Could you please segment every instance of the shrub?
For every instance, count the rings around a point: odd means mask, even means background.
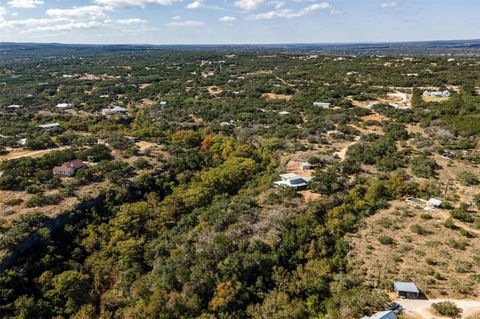
[[[388,236],[380,236],[378,239],[379,242],[383,245],[393,245],[395,244],[395,240],[392,238]]]
[[[422,214],[421,217],[420,215],[421,219],[425,220],[429,220],[433,219],[433,216],[431,214],[425,213],[426,214]]]
[[[460,173],[459,173],[457,177],[458,180],[462,185],[467,186],[477,185],[479,182],[478,178],[472,173],[468,171],[464,171]]]
[[[412,171],[415,176],[425,178],[429,178],[435,176],[436,172],[436,171],[439,167],[437,163],[432,159],[429,158],[425,156],[420,156],[413,158],[410,162],[410,167]]]
[[[429,234],[429,231],[428,231],[421,226],[417,224],[415,224],[410,227],[410,229],[411,231],[419,235],[425,235]]]
[[[11,198],[13,199],[9,199],[4,202],[5,205],[10,206],[15,206],[19,205],[24,202],[23,201],[21,198]]]
[[[451,229],[455,229],[456,227],[455,223],[454,222],[453,218],[448,218],[444,223],[444,227]]]
[[[451,212],[451,217],[463,222],[469,223],[473,223],[474,221],[475,220],[473,215],[468,211],[462,208],[459,208],[452,211]]]
[[[437,314],[443,316],[447,316],[453,318],[457,317],[461,312],[461,309],[458,308],[455,303],[448,301],[444,301],[446,302],[442,302],[434,303],[433,302],[432,307]]]

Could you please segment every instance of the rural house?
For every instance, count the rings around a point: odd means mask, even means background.
[[[394,288],[397,295],[402,298],[413,299],[418,299],[420,292],[414,283],[410,282],[394,282]]]
[[[397,317],[393,311],[389,310],[390,311],[385,311],[379,312],[371,316],[366,316],[361,319],[397,319]]]
[[[290,187],[296,190],[302,190],[307,188],[309,181],[310,183],[310,178],[301,177],[296,174],[292,173],[288,173],[286,174],[280,175],[281,180],[273,183],[277,186]]]
[[[70,103],[60,103],[56,105],[56,108],[65,109],[69,108],[73,105]]]
[[[436,198],[431,198],[427,203],[427,207],[432,208],[430,209],[434,209],[438,208],[442,205],[442,201]]]
[[[301,168],[303,171],[307,171],[312,169],[312,165],[308,162],[302,162],[301,164]]]
[[[127,111],[125,108],[117,106],[112,107],[114,108],[105,108],[101,110],[101,114],[105,116],[109,115],[118,114],[122,115],[126,113]]]
[[[323,102],[314,102],[313,105],[315,107],[320,107],[326,109],[330,108],[331,107],[331,103]]]
[[[451,95],[451,93],[447,90],[445,91],[424,91],[423,96],[436,97],[450,97]]]
[[[61,166],[57,166],[53,168],[53,173],[55,176],[72,177],[75,175],[78,169],[82,168],[87,166],[84,162],[78,159],[75,160],[67,163],[62,164]]]
[[[50,124],[38,125],[39,128],[51,130],[55,129],[60,128],[60,124],[58,123],[52,123]]]

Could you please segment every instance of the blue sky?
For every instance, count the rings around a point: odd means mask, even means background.
[[[96,43],[204,44],[309,43],[402,41],[418,40],[467,39],[480,38],[480,0],[401,0],[395,1],[373,0],[173,0],[0,0],[0,41],[29,42]]]

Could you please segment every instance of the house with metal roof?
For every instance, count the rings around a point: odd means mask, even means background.
[[[52,123],[50,124],[38,125],[39,128],[46,129],[55,129],[60,128],[60,124],[58,123]]]
[[[280,175],[281,180],[276,182],[274,182],[274,185],[282,187],[290,187],[296,190],[301,190],[306,189],[311,179],[309,178],[298,176],[297,174],[291,173],[286,173],[288,174],[284,174]]]
[[[318,107],[327,109],[331,107],[331,103],[325,102],[314,102],[313,105],[314,107]]]
[[[379,312],[371,316],[366,316],[361,319],[397,319],[397,317],[393,311],[389,310],[390,311],[385,311]]]
[[[418,299],[420,292],[416,285],[412,282],[394,282],[394,287],[395,291],[399,297],[403,298],[412,299]]]

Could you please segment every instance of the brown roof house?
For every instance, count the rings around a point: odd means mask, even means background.
[[[55,176],[72,177],[75,175],[77,170],[79,169],[87,166],[84,162],[78,159],[75,160],[67,163],[62,164],[61,166],[57,166],[53,168],[53,173]]]

